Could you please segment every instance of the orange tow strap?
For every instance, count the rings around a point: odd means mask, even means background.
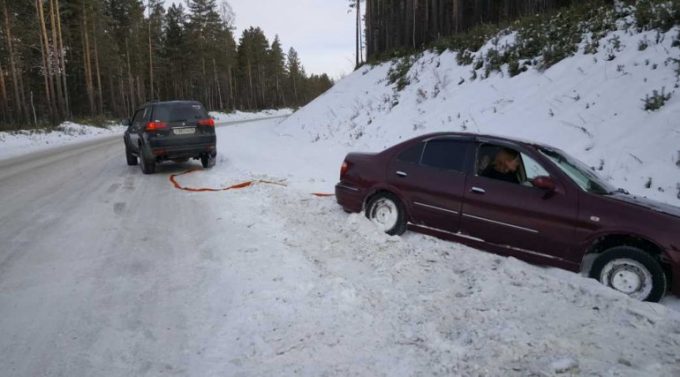
[[[276,185],[282,186],[286,187],[286,184],[279,182],[270,181],[262,180],[255,180],[247,181],[232,185],[227,187],[221,188],[200,188],[186,187],[179,184],[175,178],[179,176],[192,173],[202,169],[193,169],[177,174],[173,174],[168,177],[170,181],[176,189],[192,192],[217,192],[231,190],[236,189],[240,189],[252,186],[253,184],[260,183]]]
[[[175,178],[179,176],[192,173],[202,169],[191,169],[184,172],[177,174],[173,174],[168,177],[170,181],[176,189],[191,192],[215,192],[226,191],[236,189],[241,189],[252,186],[254,184],[259,183],[277,185],[286,187],[287,185],[283,183],[279,182],[262,180],[255,180],[247,181],[232,185],[227,187],[221,188],[200,188],[186,187],[179,184]],[[329,193],[313,193],[311,194],[317,197],[331,197],[336,195]]]

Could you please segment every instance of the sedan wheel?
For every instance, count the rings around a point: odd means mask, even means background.
[[[406,217],[400,201],[393,195],[388,193],[384,193],[376,196],[369,201],[366,211],[366,215],[374,224],[378,225],[380,229],[391,235],[398,235],[403,234],[406,229]]]
[[[609,249],[596,259],[590,272],[590,277],[597,279],[603,284],[625,294],[634,299],[645,301],[658,302],[666,292],[666,278],[662,268],[653,257],[641,250],[633,247],[622,246]]]

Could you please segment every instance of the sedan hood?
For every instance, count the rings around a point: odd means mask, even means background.
[[[622,193],[615,193],[610,196],[614,199],[626,202],[632,204],[640,206],[662,213],[670,215],[676,217],[680,218],[680,208],[672,205],[638,196],[630,195]]]

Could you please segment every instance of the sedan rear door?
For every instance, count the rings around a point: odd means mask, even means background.
[[[466,168],[471,147],[471,140],[464,137],[435,137],[434,138],[418,142],[409,146],[396,155],[388,166],[387,179],[390,185],[397,187],[405,200],[410,214],[410,221],[418,225],[429,227],[450,232],[458,232],[461,210],[466,180]]]

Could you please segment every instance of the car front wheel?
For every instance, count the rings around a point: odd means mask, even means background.
[[[626,246],[619,246],[607,250],[595,259],[589,275],[603,284],[627,295],[632,298],[643,301],[657,302],[664,296],[667,286],[666,276],[659,262],[649,254],[638,248]]]
[[[400,235],[404,233],[406,229],[406,215],[400,200],[392,194],[388,193],[381,193],[371,198],[366,207],[366,217],[388,234],[393,235]]]

